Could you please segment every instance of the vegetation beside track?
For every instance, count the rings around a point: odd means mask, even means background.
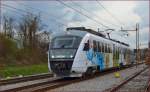
[[[8,76],[11,77],[22,75],[24,76],[27,75],[36,74],[46,72],[48,71],[47,64],[47,55],[49,40],[49,33],[45,31],[43,33],[43,30],[46,30],[45,26],[46,26],[41,20],[40,14],[38,15],[27,13],[25,16],[21,17],[20,18],[18,22],[17,20],[19,19],[13,19],[15,18],[7,15],[9,14],[4,14],[2,17],[2,29],[0,29],[0,79],[6,77],[8,78]]]
[[[48,68],[47,63],[45,64],[32,65],[28,66],[30,65],[26,66],[12,66],[4,67],[4,68],[0,70],[0,76],[4,78],[14,77],[19,76],[25,76],[30,75],[43,73],[47,73],[48,72]]]

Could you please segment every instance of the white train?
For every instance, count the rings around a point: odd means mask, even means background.
[[[92,74],[96,71],[101,71],[115,67],[119,67],[124,65],[128,65],[133,63],[133,61],[130,56],[132,52],[131,51],[128,44],[126,44],[122,42],[107,38],[102,34],[97,32],[95,32],[90,29],[86,29],[83,27],[78,27],[76,28],[70,28],[66,29],[70,31],[66,32],[57,34],[59,33],[57,33],[52,36],[52,39],[50,43],[49,49],[48,60],[48,64],[49,70],[55,74],[56,76],[65,77],[79,77],[83,75],[84,74]]]

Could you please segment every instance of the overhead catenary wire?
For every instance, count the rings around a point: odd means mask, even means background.
[[[56,19],[60,19],[60,18],[55,16],[54,14],[43,11],[37,8],[34,8],[28,5],[21,3],[21,4],[30,10],[33,9],[42,13],[44,13],[55,18]],[[67,21],[66,19],[65,21]]]
[[[9,7],[5,6],[0,6],[3,8],[4,8],[13,13],[15,13],[15,15],[19,15],[21,18],[21,16],[25,16],[26,15],[19,12],[21,11],[18,11]],[[2,15],[3,17],[3,14]]]
[[[94,16],[103,21],[105,21],[105,24],[107,21],[107,23],[117,27],[121,25],[117,25],[108,21],[105,20],[99,16],[94,13],[90,13],[92,12],[89,13],[89,11],[86,9],[82,7],[77,3],[73,2],[73,0],[71,0],[72,3],[82,9],[91,15]]]
[[[120,24],[124,25],[124,23],[123,23],[115,16],[107,9],[102,5],[100,1],[96,0],[99,5],[109,14],[112,18],[118,22],[118,24]]]
[[[102,23],[92,18],[80,11],[72,7],[67,4],[66,4],[63,2],[59,0],[55,0],[57,1],[61,4],[71,9],[84,16],[93,21],[106,28],[110,28],[106,25],[105,25]]]
[[[19,9],[15,7],[5,4],[3,4],[1,5],[15,10],[19,11],[23,13],[27,13],[26,12],[30,14],[33,14],[33,13],[30,12],[22,9]],[[55,19],[51,19],[48,17],[43,17],[49,20],[55,21],[55,22],[65,26],[67,27],[69,26],[65,24],[60,22]],[[35,15],[36,14],[34,14],[34,15]]]
[[[61,19],[57,17],[54,15],[54,14],[43,11],[37,8],[34,8],[30,6],[19,2],[20,4],[24,6],[30,10],[31,9],[35,9],[33,10],[39,11],[48,15],[56,18],[57,19]],[[63,21],[69,21],[64,19],[63,19]],[[17,3],[18,3],[18,2],[17,1]]]

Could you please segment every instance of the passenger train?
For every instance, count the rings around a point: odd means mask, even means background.
[[[71,28],[67,28],[68,31],[67,32],[57,33],[52,35],[52,37],[51,41],[49,45],[48,56],[48,66],[50,71],[53,72],[54,75],[61,77],[80,77],[84,75],[82,74],[92,74],[97,71],[101,71],[112,68],[116,67],[120,67],[125,65],[129,65],[133,63],[133,58],[131,57],[132,51],[129,46],[128,44],[106,37],[104,34],[92,30],[90,29],[85,29],[85,27],[73,27]]]

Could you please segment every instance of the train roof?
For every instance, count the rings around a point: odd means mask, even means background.
[[[129,44],[123,42],[110,38],[108,38],[103,34],[99,32],[97,32],[91,29],[87,29],[84,27],[71,27],[66,29],[67,31],[70,30],[74,30],[74,29],[81,32],[83,31],[86,32],[99,36],[105,39],[107,39],[120,44],[127,46],[129,46]]]
[[[111,41],[121,44],[125,46],[128,46],[129,48],[129,44],[123,42],[110,38],[108,38],[103,34],[99,32],[97,32],[91,29],[85,29],[85,27],[71,27],[66,29],[67,31],[62,31],[60,32],[54,33],[52,34],[52,38],[56,36],[67,35],[73,35],[83,37],[88,33],[91,34],[98,36]],[[69,31],[67,30],[71,30],[72,31]],[[83,30],[85,31],[82,31]]]

